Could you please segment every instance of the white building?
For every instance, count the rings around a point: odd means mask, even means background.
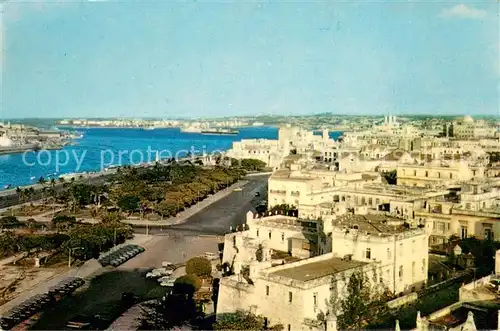
[[[404,225],[402,220],[378,215],[351,215],[321,222],[281,216],[254,218],[248,213],[247,218],[248,230],[226,235],[223,260],[233,265],[236,275],[221,279],[218,301],[217,313],[233,312],[240,309],[267,316],[269,324],[283,324],[287,330],[309,330],[326,328],[317,319],[319,312],[328,313],[332,308],[327,306],[327,300],[334,295],[341,299],[345,297],[346,282],[354,272],[362,272],[373,282],[373,286],[381,290],[387,289],[395,293],[412,291],[425,283],[427,278],[427,246],[428,238],[424,230],[419,228],[411,229]],[[276,251],[288,252],[293,262],[286,259],[273,257]],[[326,329],[334,329],[334,325],[327,325]]]

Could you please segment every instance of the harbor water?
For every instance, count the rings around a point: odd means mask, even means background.
[[[229,150],[235,140],[259,138],[270,139],[278,139],[278,129],[271,127],[250,127],[240,129],[238,135],[205,135],[198,133],[190,133],[182,132],[177,128],[170,128],[150,130],[130,128],[100,128],[78,129],[77,131],[83,133],[83,138],[75,140],[75,144],[65,147],[61,150],[56,150],[0,155],[0,190],[10,187],[35,184],[41,176],[48,180],[68,173],[101,171],[103,167],[114,165],[138,164],[144,162],[153,161],[157,158],[181,157],[189,153],[198,154]],[[329,135],[333,138],[338,138],[340,132],[333,132]]]

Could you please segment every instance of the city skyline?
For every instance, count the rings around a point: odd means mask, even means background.
[[[2,118],[39,117],[64,118],[124,117],[129,118],[158,117],[209,117],[267,115],[302,115],[317,113],[379,115],[386,114],[499,115],[498,3],[468,2],[319,3],[173,3],[62,2],[58,3],[13,2],[3,4],[2,31]]]

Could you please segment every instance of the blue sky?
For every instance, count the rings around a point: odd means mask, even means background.
[[[2,117],[125,117],[216,116],[261,114],[301,114],[323,112],[346,114],[500,114],[499,87],[499,1],[471,2],[430,1],[340,2],[141,2],[137,1],[41,2],[8,2],[3,5],[2,30]]]

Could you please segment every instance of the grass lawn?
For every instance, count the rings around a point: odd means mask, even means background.
[[[154,280],[145,279],[144,272],[134,271],[122,271],[114,270],[100,275],[91,280],[87,288],[73,295],[62,300],[51,309],[42,314],[41,318],[30,328],[36,330],[50,330],[63,329],[69,320],[78,315],[83,315],[91,317],[95,315],[99,315],[109,321],[109,325],[124,312],[130,307],[122,302],[122,293],[126,292],[130,292],[138,296],[141,301],[151,299],[160,298],[166,293],[165,288],[160,287]]]

